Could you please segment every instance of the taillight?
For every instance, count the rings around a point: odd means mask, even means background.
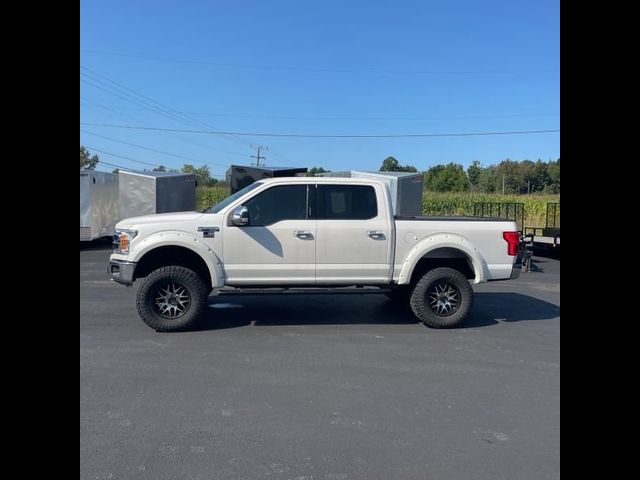
[[[520,241],[520,233],[516,231],[512,231],[510,232],[503,232],[503,237],[506,241],[508,245],[508,255],[512,256],[516,256],[518,254],[518,250]]]

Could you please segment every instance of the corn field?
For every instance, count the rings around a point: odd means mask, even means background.
[[[546,210],[548,202],[560,202],[560,195],[511,195],[471,193],[465,192],[453,193],[424,192],[422,210],[423,215],[474,215],[474,203],[487,202],[512,202],[523,203],[525,215],[524,223],[526,227],[544,227],[546,223]]]
[[[197,210],[201,211],[217,204],[229,195],[230,191],[228,187],[223,187],[215,186],[213,187],[200,187],[196,188],[196,202]]]
[[[546,220],[546,207],[548,202],[560,202],[560,195],[513,195],[466,193],[442,193],[425,191],[423,195],[422,210],[422,215],[474,215],[474,203],[485,202],[513,202],[524,203],[525,217],[525,227],[544,227]],[[196,192],[197,209],[201,211],[218,203],[229,195],[229,187],[197,187]]]

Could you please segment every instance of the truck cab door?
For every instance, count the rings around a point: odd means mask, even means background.
[[[316,284],[384,284],[391,282],[392,268],[392,248],[394,244],[391,215],[384,200],[384,194],[380,185],[336,184],[318,183],[316,203],[317,230],[316,251]]]
[[[242,204],[248,209],[249,223],[243,226],[227,225],[224,232],[223,245],[224,268],[227,285],[313,285],[315,281],[316,231],[316,220],[310,218],[308,202],[309,192],[315,186],[308,184],[282,184],[273,186],[256,194]]]

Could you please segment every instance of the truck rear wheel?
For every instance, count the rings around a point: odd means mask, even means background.
[[[147,325],[159,332],[179,331],[189,329],[196,324],[205,307],[208,294],[206,284],[193,270],[180,266],[169,266],[154,270],[144,279],[137,293],[136,302],[138,314]]]
[[[462,322],[471,310],[473,302],[473,291],[467,278],[457,270],[450,268],[443,267],[433,269],[425,274],[416,284],[411,295],[410,304],[413,313],[427,326],[431,328],[451,328]]]

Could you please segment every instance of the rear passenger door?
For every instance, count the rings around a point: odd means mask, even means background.
[[[316,232],[316,284],[379,284],[389,282],[391,277],[391,236],[390,215],[384,203],[378,202],[377,198],[383,198],[382,189],[379,185],[328,184],[318,183],[316,190]]]

